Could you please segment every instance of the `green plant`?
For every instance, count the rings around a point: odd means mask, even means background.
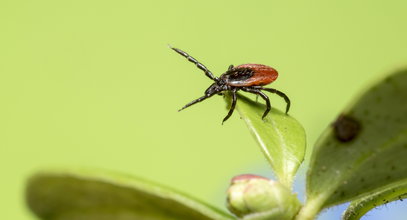
[[[261,117],[265,106],[241,96],[236,108],[257,141],[279,180],[274,181],[254,175],[243,175],[234,178],[228,192],[228,207],[236,217],[223,212],[204,203],[175,191],[140,179],[91,170],[66,170],[44,171],[33,176],[28,183],[26,193],[27,202],[32,211],[43,220],[70,220],[99,219],[103,220],[158,219],[245,219],[312,220],[325,208],[351,201],[350,205],[344,214],[342,219],[349,220],[358,219],[371,209],[379,205],[407,197],[407,165],[404,161],[407,156],[407,70],[401,70],[390,75],[372,85],[354,100],[323,133],[313,148],[307,175],[307,201],[302,205],[292,191],[292,183],[298,168],[303,160],[305,152],[305,132],[296,120],[275,109],[262,121]]]

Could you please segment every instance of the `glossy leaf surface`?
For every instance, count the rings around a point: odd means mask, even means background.
[[[271,165],[280,182],[289,187],[291,187],[292,182],[298,168],[304,159],[306,143],[305,131],[299,122],[290,116],[278,110],[273,108],[263,121],[262,116],[266,109],[266,105],[254,101],[242,95],[238,95],[238,98],[236,108],[242,118],[246,123],[250,131],[257,142],[260,146],[263,153]],[[231,101],[227,98],[227,102]]]
[[[77,171],[51,171],[40,173],[34,176],[29,180],[26,191],[26,199],[29,207],[40,219],[53,220],[135,220],[141,219],[150,220],[163,220],[172,219],[184,220],[234,219],[234,218],[206,204],[169,189],[153,184],[144,180],[134,178],[105,172],[75,170]]]

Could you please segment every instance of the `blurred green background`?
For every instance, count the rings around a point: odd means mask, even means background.
[[[287,93],[292,101],[291,115],[297,118],[306,129],[310,147],[319,134],[349,101],[352,96],[357,93],[369,82],[381,75],[407,63],[407,1],[401,1],[269,1],[185,1],[181,0],[165,1],[77,1],[37,1],[1,0],[0,5],[0,169],[1,176],[0,189],[1,219],[34,219],[24,206],[23,192],[26,179],[34,172],[44,167],[93,167],[128,173],[168,185],[223,208],[225,191],[231,177],[238,174],[262,172],[269,167],[237,113],[222,126],[221,121],[226,113],[225,104],[221,97],[215,97],[179,113],[178,109],[188,102],[200,96],[210,83],[204,74],[183,58],[168,48],[167,44],[183,49],[202,62],[218,76],[231,64],[260,63],[275,67],[280,73],[279,79],[271,86]],[[271,95],[272,103],[281,110],[285,103],[279,97]]]

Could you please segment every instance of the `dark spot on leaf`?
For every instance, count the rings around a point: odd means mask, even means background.
[[[391,167],[391,170],[395,170],[396,168],[393,164]]]
[[[360,132],[361,128],[360,122],[359,122],[354,118],[350,116],[345,115],[341,114],[333,124],[334,132],[335,135],[337,139],[341,142],[348,142],[354,140]]]
[[[340,196],[343,197],[345,196],[345,192],[343,191],[341,191]]]
[[[359,180],[363,183],[365,180],[366,179],[362,178]]]
[[[391,178],[391,176],[389,174],[387,177],[386,175],[386,180],[390,180]]]

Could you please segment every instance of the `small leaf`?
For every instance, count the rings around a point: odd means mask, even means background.
[[[381,191],[354,201],[351,203],[343,215],[343,220],[358,220],[369,211],[374,208],[381,205],[386,204],[393,201],[400,200],[407,198],[407,181],[405,181],[400,184],[394,187],[388,187]]]
[[[290,188],[294,177],[298,168],[302,162],[304,158],[306,142],[304,129],[295,119],[278,110],[273,108],[263,120],[262,116],[266,108],[266,106],[257,102],[253,101],[246,97],[238,94],[238,98],[236,108],[247,125],[252,134],[260,146],[263,153],[271,165],[276,175],[281,183]],[[230,103],[230,97],[225,100]]]
[[[315,146],[311,159],[307,182],[307,203],[304,208],[317,212],[322,208],[359,198],[364,195],[374,193],[383,188],[398,182],[407,180],[407,164],[405,160],[407,156],[407,70],[403,70],[389,76],[373,85],[353,102],[322,135]]]
[[[119,175],[110,173],[94,171],[75,170],[77,171],[51,171],[39,173],[31,178],[28,183],[26,191],[26,199],[29,207],[36,215],[42,219],[51,220],[136,220],[140,219],[151,220],[173,220],[192,219],[196,220],[223,219],[234,219],[234,218],[206,204],[169,189],[153,184],[144,180]]]

